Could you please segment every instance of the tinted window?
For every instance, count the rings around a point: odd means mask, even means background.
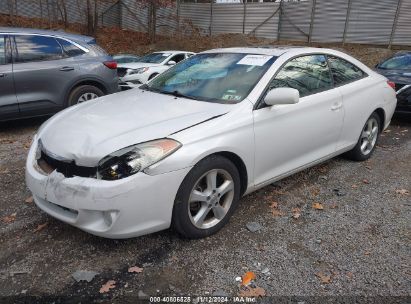
[[[396,56],[386,60],[379,65],[378,68],[383,69],[411,69],[411,54],[403,54]]]
[[[2,65],[6,63],[5,50],[5,40],[4,36],[1,36],[0,34],[0,64]]]
[[[168,61],[175,61],[177,63],[185,59],[185,54],[178,54],[174,56]]]
[[[311,55],[309,56],[302,56],[291,60],[283,66],[270,85],[270,89],[274,88],[287,87],[298,89],[300,96],[306,96],[321,91],[332,88],[332,81],[326,58],[324,55]]]
[[[67,56],[72,57],[84,54],[85,52],[73,44],[63,39],[58,39],[58,41],[62,47],[64,52]]]
[[[331,69],[335,85],[339,85],[357,80],[363,78],[365,74],[362,70],[345,60],[335,57],[331,56],[327,59],[329,60],[330,69]]]
[[[25,36],[16,35],[15,39],[17,47],[16,62],[30,62],[37,61],[54,60],[62,58],[62,50],[55,38],[49,37],[31,35]]]

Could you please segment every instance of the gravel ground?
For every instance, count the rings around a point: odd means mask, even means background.
[[[408,116],[393,121],[388,131],[382,134],[377,150],[369,161],[360,163],[337,158],[271,185],[243,198],[239,207],[229,224],[218,234],[205,239],[192,241],[183,240],[170,230],[129,240],[111,240],[95,237],[54,219],[42,212],[28,199],[30,195],[24,183],[25,158],[32,136],[44,119],[36,119],[0,124],[0,294],[4,302],[22,301],[28,296],[49,296],[54,295],[87,301],[95,298],[119,303],[134,302],[145,295],[222,295],[237,296],[241,290],[236,278],[251,270],[256,274],[255,285],[264,289],[266,294],[262,301],[273,302],[273,296],[320,297],[325,298],[303,298],[306,302],[313,299],[334,300],[325,296],[390,296],[403,303],[410,300],[411,287],[410,242],[410,216],[411,196],[398,190],[411,190],[411,124]],[[71,275],[78,270],[98,272],[91,282],[76,282]],[[115,288],[101,295],[98,290],[109,280],[115,281]],[[260,229],[255,232],[249,231],[246,226],[252,222],[258,223]],[[134,266],[143,268],[142,273],[129,273],[128,268]],[[322,203],[323,210],[313,209],[312,203]],[[381,303],[389,303],[393,298],[386,298]]]

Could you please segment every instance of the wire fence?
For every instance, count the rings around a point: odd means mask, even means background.
[[[92,2],[91,8],[96,10],[95,17],[99,26],[114,26],[130,30],[161,35],[172,35],[176,33],[189,36],[194,32],[200,35],[213,35],[225,33],[236,33],[280,40],[289,40],[313,42],[359,43],[385,45],[411,45],[411,0],[309,0],[296,2],[290,1],[251,3],[216,3],[204,0],[200,3],[159,0],[154,1],[142,0],[0,0],[0,13],[8,15],[22,16],[61,20],[65,17],[67,22],[87,24],[87,5]],[[99,5],[93,5],[97,1]]]

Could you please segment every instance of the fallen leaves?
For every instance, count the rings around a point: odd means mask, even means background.
[[[294,208],[292,208],[292,218],[297,219],[301,216],[301,209],[296,207]]]
[[[264,289],[260,287],[250,287],[246,286],[248,287],[243,287],[238,295],[241,297],[262,297],[266,295],[266,293]]]
[[[102,286],[99,291],[101,293],[106,293],[110,291],[110,289],[112,289],[116,287],[115,284],[117,283],[113,280],[110,280],[108,281],[104,284]]]
[[[395,192],[400,195],[409,195],[409,191],[405,189],[396,189]]]
[[[15,221],[16,219],[17,213],[12,213],[11,215],[3,217],[2,220],[3,222],[9,224],[7,223],[11,223]]]
[[[323,210],[324,208],[322,204],[318,202],[314,202],[312,205],[312,208],[318,210]]]
[[[25,199],[25,203],[26,203],[30,204],[34,202],[34,200],[33,196],[31,196]]]
[[[282,211],[278,209],[278,203],[274,201],[270,204],[271,214],[274,216],[282,216],[284,215],[284,211],[283,213]]]
[[[243,275],[242,280],[242,285],[247,286],[254,280],[256,279],[256,276],[254,272],[248,271],[250,272],[247,272]]]
[[[331,275],[326,275],[322,272],[319,272],[315,274],[319,279],[322,284],[327,284],[331,283]]]
[[[131,273],[141,273],[143,272],[143,268],[141,268],[137,266],[133,266],[133,267],[128,268],[128,272]]]
[[[38,225],[36,229],[33,230],[33,232],[39,232],[45,228],[46,226],[47,228],[48,222],[44,222],[46,223],[40,224]]]

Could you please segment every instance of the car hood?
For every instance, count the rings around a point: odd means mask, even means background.
[[[169,136],[174,133],[213,118],[223,115],[232,109],[234,105],[228,105],[198,101],[145,91],[138,89],[134,89],[112,95],[105,96],[67,109],[54,116],[45,123],[39,131],[38,136],[45,150],[56,156],[70,161],[74,160],[77,165],[88,166],[96,166],[103,157],[122,148],[135,144]]]
[[[401,84],[411,84],[411,71],[407,70],[393,70],[381,69],[377,69],[377,72],[388,78],[390,80],[396,83]]]
[[[118,68],[136,69],[145,67],[149,67],[160,66],[161,64],[152,63],[134,62],[132,63],[128,63],[118,64]]]

